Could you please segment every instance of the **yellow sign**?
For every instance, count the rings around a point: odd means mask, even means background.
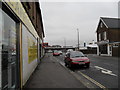
[[[37,43],[30,38],[28,38],[28,62],[29,64],[33,61],[37,59]]]

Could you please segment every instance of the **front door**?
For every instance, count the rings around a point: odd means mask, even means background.
[[[16,82],[16,62],[17,58],[16,53],[16,23],[10,16],[0,9],[0,13],[2,13],[2,52],[1,50],[2,54],[2,88],[15,88]]]

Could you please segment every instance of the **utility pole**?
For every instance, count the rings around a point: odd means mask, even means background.
[[[79,29],[77,27],[77,31],[78,43],[78,51],[79,49]]]
[[[64,41],[65,51],[66,53],[66,38],[64,38]]]

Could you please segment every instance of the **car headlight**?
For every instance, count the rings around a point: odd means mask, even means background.
[[[85,62],[89,62],[91,60],[88,59],[86,60],[83,61]]]

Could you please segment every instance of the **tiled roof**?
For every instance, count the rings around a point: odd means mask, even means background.
[[[101,20],[106,24],[108,28],[115,28],[115,29],[119,28],[120,30],[120,18],[111,18],[101,17]]]

